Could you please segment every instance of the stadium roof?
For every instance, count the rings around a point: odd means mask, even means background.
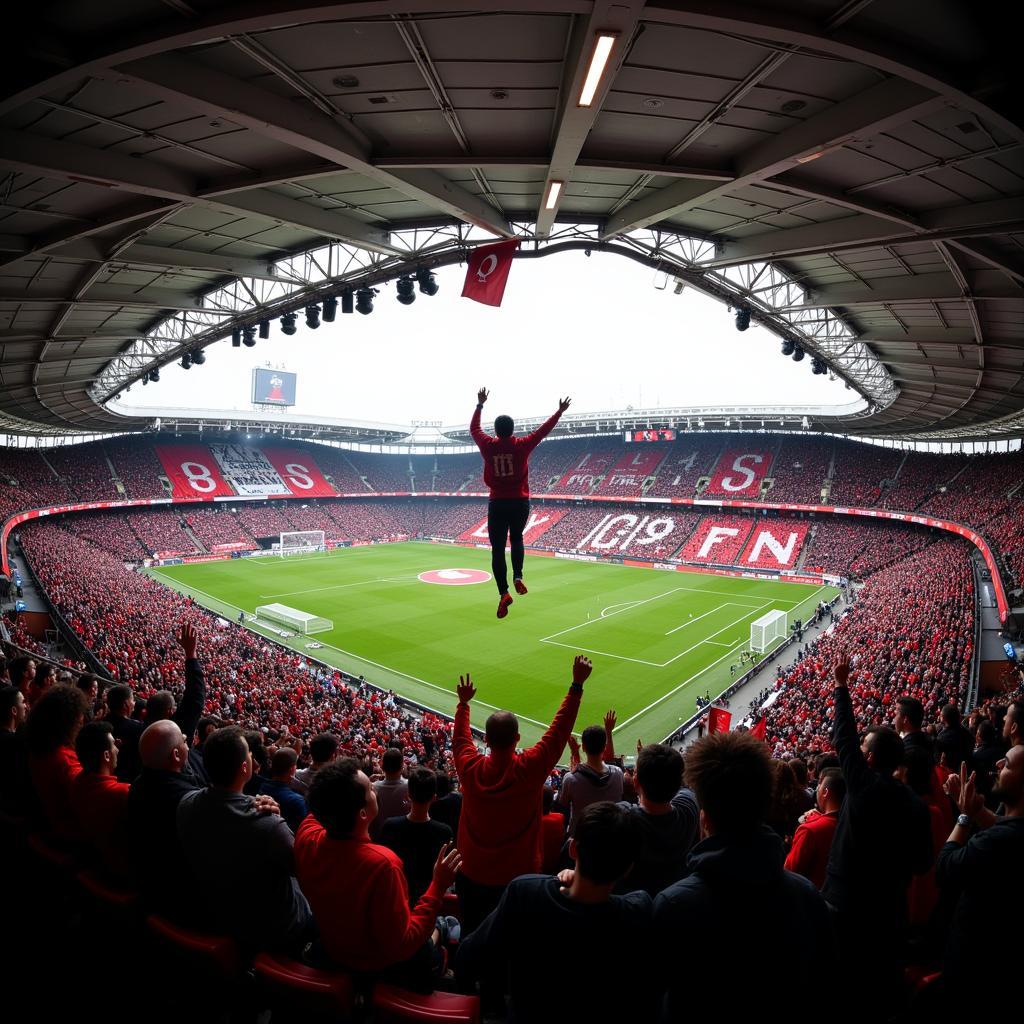
[[[857,413],[813,416],[811,426],[847,433],[944,438],[1018,437],[1024,432],[1024,131],[1011,32],[994,6],[939,0],[711,4],[697,0],[503,0],[500,8],[477,2],[265,2],[253,5],[195,0],[68,1],[8,14],[0,142],[0,429],[28,433],[138,430],[152,421],[121,416],[104,405],[151,369],[221,338],[233,324],[252,325],[351,286],[392,279],[406,269],[455,262],[482,239],[522,236],[524,257],[571,247],[606,248],[642,260],[718,297],[818,355],[866,399]],[[588,104],[581,102],[595,52],[605,38],[611,55]]]

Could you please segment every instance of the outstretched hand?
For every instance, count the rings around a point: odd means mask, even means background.
[[[571,402],[569,395],[564,398],[559,400],[559,411],[564,413],[568,408]]]
[[[615,727],[617,719],[617,714],[613,709],[606,712],[604,719],[604,727],[606,732],[609,733],[613,731]]]
[[[467,704],[471,701],[476,694],[476,690],[471,681],[471,677],[468,672],[465,676],[460,676],[460,682],[457,691],[459,702]]]
[[[833,669],[833,673],[836,686],[843,688],[847,687],[850,673],[850,663],[849,656],[844,653],[839,658],[834,665]]]
[[[462,857],[460,853],[453,843],[446,843],[440,850],[433,869],[433,879],[442,891],[446,891],[454,882],[457,873],[461,867]]]
[[[183,648],[186,659],[194,659],[197,647],[197,635],[194,627],[190,623],[186,622],[182,624],[178,641]]]
[[[574,659],[572,671],[572,678],[573,684],[582,685],[590,675],[593,667],[589,658],[578,654]]]
[[[489,392],[487,388],[481,387],[478,391],[478,404],[484,404],[489,396]]]
[[[957,799],[957,804],[960,812],[973,819],[984,805],[984,799],[982,795],[976,792],[976,774],[972,771],[968,776],[966,762],[961,762]]]

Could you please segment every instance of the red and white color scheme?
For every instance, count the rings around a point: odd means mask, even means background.
[[[536,543],[541,536],[564,516],[567,510],[558,510],[547,508],[541,510],[531,510],[524,532],[524,545],[530,545]],[[489,535],[485,516],[476,526],[462,533],[459,537],[459,541],[489,545]],[[507,549],[511,546],[506,544]]]
[[[327,481],[310,454],[293,448],[265,447],[262,451],[288,489],[296,496],[321,497],[332,497],[337,493]]]
[[[218,463],[224,476],[239,495],[247,497],[278,497],[291,495],[277,471],[259,448],[235,444],[212,444],[210,449]]]
[[[470,256],[462,296],[487,305],[500,307],[514,255],[520,244],[517,239],[490,245],[477,247]]]
[[[632,451],[628,451],[611,467],[599,489],[599,493],[638,494],[646,478],[652,476],[666,454],[666,446],[659,446],[650,448],[642,447]]]
[[[482,570],[457,568],[446,569],[429,571],[419,574],[418,578],[421,582],[441,585],[454,586],[472,585],[491,581],[491,574]]]
[[[713,564],[736,564],[739,556],[751,531],[752,521],[748,518],[739,516],[711,515],[705,517],[698,526],[678,556],[682,561]]]
[[[745,567],[750,566],[774,569],[788,569],[794,567],[797,561],[810,525],[799,521],[769,521],[756,525],[740,557],[738,564]]]
[[[216,460],[205,445],[156,445],[155,451],[172,485],[174,499],[209,499],[220,496],[233,496],[234,492],[223,478]]]
[[[638,557],[664,558],[679,545],[689,525],[678,513],[653,511],[649,514],[641,513],[607,513],[589,533],[573,545],[577,550],[598,552],[606,554],[631,552]]]
[[[751,452],[740,449],[734,449],[726,452],[721,456],[712,472],[710,484],[705,492],[706,497],[712,495],[730,497],[756,497],[760,495],[761,482],[768,474],[773,457],[771,452]]]
[[[589,493],[599,478],[605,476],[617,458],[620,450],[616,449],[598,449],[589,451],[583,454],[555,485],[554,493],[573,494],[584,494]]]

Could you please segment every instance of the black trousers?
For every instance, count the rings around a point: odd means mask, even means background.
[[[492,553],[492,572],[500,595],[508,592],[507,568],[505,558],[505,543],[510,539],[513,579],[522,577],[524,562],[524,547],[523,532],[528,521],[530,508],[529,499],[491,499],[488,506],[488,530]]]

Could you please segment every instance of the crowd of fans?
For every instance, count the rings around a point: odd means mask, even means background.
[[[819,503],[832,458],[832,447],[827,438],[810,438],[787,436],[783,439],[781,449],[773,461],[769,475],[773,482],[763,499],[773,502]]]
[[[188,535],[183,527],[183,513],[176,509],[146,509],[141,511],[126,513],[125,518],[130,528],[135,533],[143,547],[153,556],[158,552],[170,555],[199,553],[199,549],[192,537]]]
[[[859,444],[855,442],[836,439],[834,454],[834,469],[828,501],[833,504],[872,507],[877,505],[883,492],[883,483],[895,478],[906,453],[895,449]]]

